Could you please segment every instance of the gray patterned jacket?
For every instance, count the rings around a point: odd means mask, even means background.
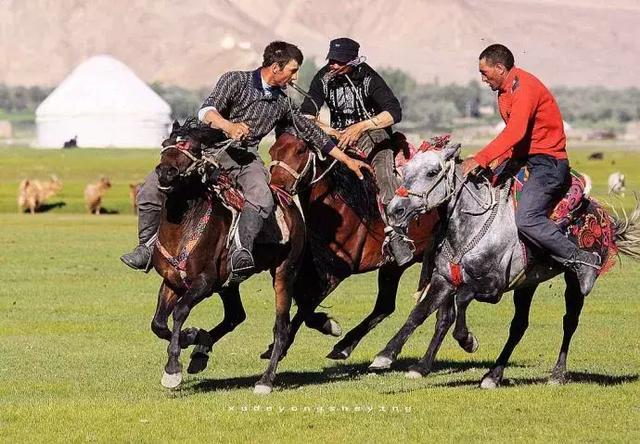
[[[226,119],[234,123],[245,122],[250,128],[250,133],[242,144],[249,151],[256,154],[260,142],[276,125],[293,126],[298,129],[301,138],[327,153],[335,146],[334,142],[316,125],[310,120],[302,116],[298,110],[284,92],[279,88],[264,89],[259,69],[252,71],[233,71],[223,74],[211,93],[205,100],[199,113],[201,120],[207,110],[214,108]]]

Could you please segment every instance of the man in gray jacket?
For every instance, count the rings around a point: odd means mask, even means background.
[[[268,173],[258,154],[259,143],[276,125],[294,122],[301,132],[301,137],[343,163],[362,179],[361,168],[370,169],[368,165],[343,153],[327,135],[310,120],[302,117],[283,90],[296,77],[304,56],[296,46],[285,42],[276,41],[271,43],[265,48],[262,66],[254,71],[234,71],[223,74],[214,89],[204,102],[198,114],[200,121],[224,132],[227,137],[238,142],[226,149],[218,159],[222,168],[228,171],[231,177],[243,192],[246,201],[238,222],[238,242],[232,247],[230,264],[233,282],[240,282],[254,272],[253,243],[265,220],[273,209],[274,203],[268,182]],[[132,268],[146,271],[150,270],[153,246],[148,244],[158,229],[163,199],[157,188],[157,176],[154,170],[146,179],[138,195],[139,223],[139,244],[132,252],[122,256],[121,260]]]

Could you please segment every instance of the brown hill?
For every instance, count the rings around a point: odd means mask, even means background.
[[[550,85],[601,85],[613,87],[640,86],[640,2],[633,0],[539,0],[444,0],[416,1],[357,0],[293,1],[260,0],[185,2],[138,0],[29,0],[0,0],[0,82],[16,85],[53,85],[60,81],[80,62],[91,55],[108,53],[128,64],[146,81],[195,87],[212,85],[221,72],[231,69],[248,69],[260,63],[263,45],[274,39],[283,39],[298,43],[305,53],[322,62],[329,38],[347,35],[359,40],[371,65],[397,67],[408,71],[420,81],[463,82],[478,78],[476,60],[478,52],[488,44],[499,41],[511,47],[520,66],[530,69]]]

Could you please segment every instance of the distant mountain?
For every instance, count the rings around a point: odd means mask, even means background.
[[[297,43],[307,56],[315,57],[320,64],[326,54],[329,38],[347,35],[361,42],[362,51],[373,66],[396,67],[408,71],[420,82],[464,83],[477,78],[477,55],[488,43],[501,42],[513,49],[518,64],[534,73],[549,85],[601,85],[609,87],[640,86],[640,0],[424,0],[337,0],[311,1],[254,0],[163,1],[141,0],[0,0],[0,82],[16,85],[56,85],[79,63],[92,55],[108,53],[127,64],[146,81],[193,87],[211,86],[222,72],[232,69],[248,69],[260,64],[262,49],[270,40],[281,39]]]

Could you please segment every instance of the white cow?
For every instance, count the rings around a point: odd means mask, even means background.
[[[608,184],[609,194],[618,194],[623,196],[626,189],[625,182],[625,176],[620,172],[615,172],[608,176]]]

